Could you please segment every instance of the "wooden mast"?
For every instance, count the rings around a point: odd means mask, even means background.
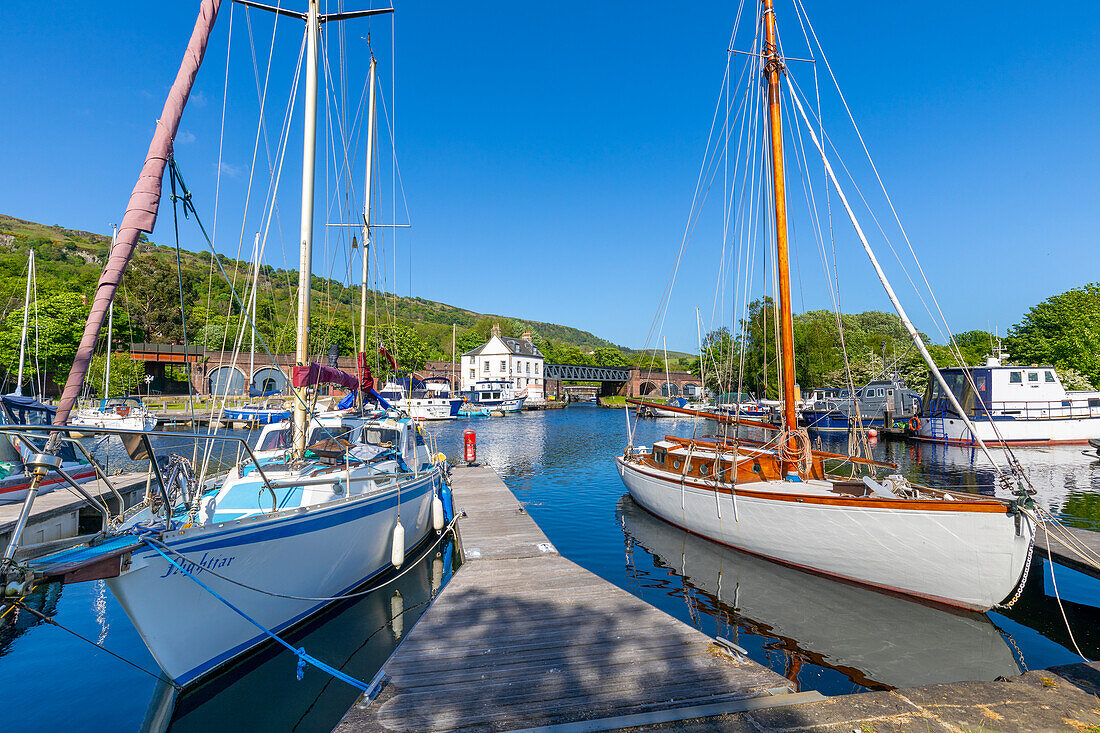
[[[795,402],[793,324],[790,288],[783,143],[780,98],[780,79],[784,66],[777,46],[773,0],[763,0],[763,18],[766,33],[763,54],[766,59],[764,71],[767,82],[773,181],[773,198],[777,253],[777,271],[779,306],[780,350],[782,361],[783,428],[789,433],[797,429],[797,418]],[[788,466],[784,473],[791,473]]]

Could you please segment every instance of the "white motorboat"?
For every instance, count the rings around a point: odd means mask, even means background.
[[[491,412],[514,413],[520,412],[526,399],[526,392],[517,392],[509,379],[487,379],[477,381],[470,390],[463,393],[465,400],[462,410],[471,411],[487,410]]]
[[[403,378],[396,381],[392,380],[387,382],[380,393],[387,402],[415,419],[422,420],[448,420],[456,418],[464,399],[428,390],[424,383],[416,379]]]
[[[990,357],[983,367],[946,368],[941,371],[956,400],[961,406],[973,429],[968,426],[946,396],[945,390],[933,380],[925,396],[922,412],[916,421],[914,436],[922,440],[961,445],[976,445],[975,435],[985,442],[1003,441],[1009,444],[1083,444],[1100,436],[1100,391],[1070,391],[1065,389],[1055,368],[1051,366],[1004,366],[998,357]]]
[[[0,439],[0,504],[20,502],[26,498],[31,479],[25,460],[32,452],[29,445],[12,435]],[[14,395],[2,395],[0,399],[0,425],[47,426],[51,424],[56,410],[29,397]],[[95,468],[74,445],[65,445],[60,448],[61,468],[79,484],[95,478]],[[47,493],[62,484],[64,480],[59,474],[44,478],[40,485],[38,493]],[[38,450],[44,442],[45,434],[25,436]]]

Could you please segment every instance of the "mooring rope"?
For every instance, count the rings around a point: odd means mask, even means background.
[[[270,638],[294,654],[298,659],[296,674],[298,680],[303,679],[305,665],[309,664],[354,687],[365,693],[370,688],[367,684],[347,674],[308,654],[304,647],[295,648],[272,631],[209,587],[164,552],[148,537],[141,537],[146,544],[163,557],[178,570],[243,618],[248,621]]]

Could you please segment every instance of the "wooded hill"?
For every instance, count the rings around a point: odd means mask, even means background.
[[[182,286],[188,341],[211,349],[232,348],[241,321],[238,306],[230,308],[231,290],[209,252],[181,250],[178,276],[175,249],[143,239],[123,281],[115,312],[115,345],[124,351],[134,342],[182,343],[183,337],[180,290]],[[69,368],[64,354],[76,347],[85,318],[79,315],[80,305],[90,300],[110,247],[109,236],[35,223],[0,214],[0,321],[21,321],[28,249],[36,250],[40,337],[43,317],[50,321],[48,338],[54,345],[44,357],[50,373]],[[564,350],[587,354],[596,349],[618,348],[589,332],[558,324],[478,312],[417,297],[396,296],[372,290],[368,320],[391,350],[398,350],[401,361],[415,367],[428,359],[448,359],[451,351],[452,324],[458,325],[459,352],[484,342],[496,322],[507,335],[530,330],[546,351]],[[314,276],[311,350],[321,355],[335,342],[345,355],[353,353],[360,291],[329,278]],[[298,273],[266,265],[261,267],[256,321],[261,340],[275,353],[292,351]],[[218,259],[241,299],[247,299],[249,264],[218,254]],[[0,334],[0,366],[10,367],[17,356],[18,327],[13,345],[10,333]]]

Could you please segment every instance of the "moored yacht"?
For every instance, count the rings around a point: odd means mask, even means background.
[[[815,393],[822,393],[818,399],[807,400],[800,412],[800,417],[808,429],[819,431],[847,431],[857,420],[863,428],[895,428],[904,429],[911,419],[919,415],[921,408],[921,397],[916,391],[908,388],[903,381],[896,377],[888,380],[876,380],[856,389],[853,396],[847,388],[815,390]]]
[[[512,381],[507,379],[487,379],[476,382],[471,389],[462,394],[466,399],[466,408],[473,411],[487,410],[493,412],[513,413],[521,411],[526,398],[525,393],[515,391]]]
[[[456,418],[463,403],[463,398],[452,397],[447,393],[429,390],[425,382],[414,377],[403,377],[387,382],[381,391],[382,397],[392,405],[402,410],[415,420],[447,420]]]
[[[963,445],[976,445],[975,435],[985,442],[1003,441],[1010,444],[1087,443],[1090,439],[1100,437],[1100,391],[1070,391],[1065,389],[1055,368],[1051,366],[1004,366],[997,357],[990,357],[983,367],[941,368],[945,381],[974,429],[970,429],[950,401],[941,385],[931,380],[913,436],[922,440]]]

